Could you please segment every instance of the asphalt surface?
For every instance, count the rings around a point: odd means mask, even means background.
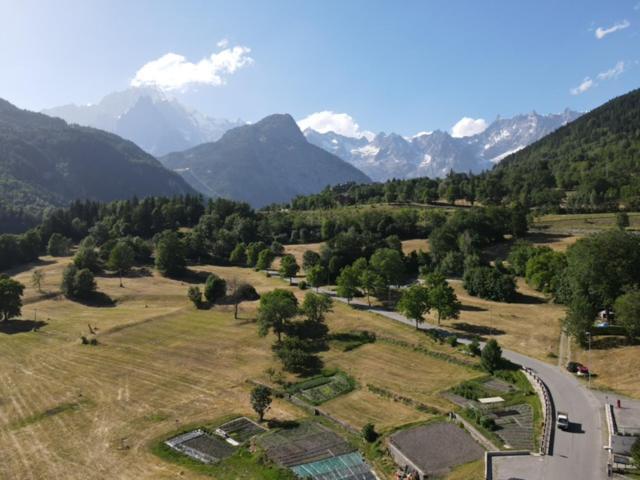
[[[518,463],[531,462],[534,457],[511,458],[508,465],[514,466],[513,474],[505,477],[526,480],[540,479],[551,480],[567,480],[571,479],[592,480],[606,478],[607,452],[602,448],[606,443],[606,425],[601,401],[575,377],[563,369],[509,350],[503,350],[503,356],[510,361],[533,369],[548,386],[556,411],[567,412],[571,423],[569,431],[563,431],[553,427],[551,454],[535,460],[535,470],[530,476],[524,477]],[[358,300],[350,302],[368,311],[414,327],[416,323],[397,312],[376,308],[368,308],[365,302]],[[418,326],[420,330],[440,329],[437,325],[423,323]],[[346,299],[338,297],[331,291],[320,289],[320,292],[328,294],[338,301],[346,302]],[[460,339],[460,343],[469,343],[463,339]]]
[[[513,362],[533,369],[545,383],[550,391],[555,412],[560,411],[568,413],[570,424],[569,431],[563,431],[556,428],[554,419],[551,454],[543,457],[527,457],[511,458],[502,467],[514,470],[510,472],[501,472],[500,479],[504,478],[512,480],[570,480],[598,480],[607,478],[607,453],[603,447],[608,443],[603,404],[602,400],[571,374],[564,369],[518,353],[503,349],[503,357]],[[397,312],[376,308],[370,308],[362,299],[354,299],[349,302],[362,309],[414,327],[416,323]],[[319,292],[332,296],[335,300],[348,303],[346,299],[336,296],[335,292],[320,287]],[[418,325],[420,330],[441,330],[439,326],[424,322]],[[459,343],[471,343],[467,340],[459,339]],[[271,275],[278,276],[278,272],[270,271]],[[293,278],[293,284],[297,284],[297,279]],[[523,475],[527,470],[531,474]]]

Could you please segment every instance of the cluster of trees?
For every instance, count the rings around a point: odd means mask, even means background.
[[[463,285],[469,294],[493,301],[508,302],[513,300],[516,295],[516,286],[514,277],[508,273],[496,267],[484,266],[478,266],[465,270],[463,281]]]
[[[527,206],[556,211],[561,210],[561,205],[569,211],[616,211],[621,204],[628,209],[640,209],[640,179],[628,172],[637,172],[639,167],[640,141],[640,89],[614,99],[508,158],[482,177],[483,182],[495,185],[494,200],[503,202],[518,201]]]
[[[74,299],[89,300],[96,291],[97,286],[94,275],[88,268],[79,269],[75,264],[71,263],[65,268],[62,276],[61,289],[63,293],[67,298]]]
[[[615,314],[617,323],[624,327],[630,340],[640,335],[640,314],[638,290],[640,286],[640,238],[622,230],[610,230],[581,239],[567,249],[566,253],[556,252],[546,247],[537,247],[521,242],[515,244],[508,257],[510,267],[515,274],[524,276],[533,287],[552,296],[555,301],[568,306],[568,314],[565,323],[567,328],[580,342],[584,343],[596,317],[597,312],[601,310],[612,310]]]
[[[452,205],[459,200],[463,200],[473,205],[476,200],[487,200],[483,187],[482,177],[466,173],[455,173],[451,171],[444,179],[421,178],[402,180],[393,179],[383,183],[363,184],[350,183],[327,187],[321,192],[315,195],[301,196],[294,198],[290,203],[290,207],[295,210],[315,210],[336,208],[342,206],[368,204],[391,203],[401,203],[435,204],[442,200]]]
[[[261,298],[253,286],[245,282],[238,282],[235,278],[229,282],[213,273],[207,277],[202,292],[198,286],[193,286],[189,287],[187,295],[197,309],[214,306],[214,304],[223,302],[234,305],[234,318],[238,319],[239,304],[245,301],[253,301]]]
[[[409,287],[403,290],[396,309],[408,318],[414,320],[416,328],[424,321],[424,316],[433,310],[437,313],[438,326],[442,320],[458,318],[461,306],[453,289],[442,275],[437,273],[428,274],[424,280],[424,285],[417,284]]]
[[[5,270],[15,266],[37,260],[42,248],[42,244],[41,237],[38,230],[33,229],[21,234],[0,234],[0,270]]]
[[[320,368],[321,362],[317,354],[327,348],[328,328],[325,323],[325,315],[332,310],[332,300],[327,296],[310,292],[305,295],[303,303],[299,305],[296,297],[290,290],[276,289],[261,296],[258,312],[258,320],[259,334],[264,337],[271,331],[277,336],[272,348],[275,354],[282,363],[284,370],[295,373],[309,373]]]

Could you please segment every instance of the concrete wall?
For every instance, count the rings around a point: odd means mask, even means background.
[[[396,464],[402,468],[407,466],[418,473],[421,480],[426,478],[425,473],[412,462],[406,456],[402,454],[400,450],[389,439],[388,444],[388,449],[392,456]]]
[[[610,404],[605,404],[605,414],[609,436],[609,446],[611,453],[621,455],[629,456],[630,454],[631,448],[635,442],[639,437],[630,435],[623,435],[618,431],[614,407]]]

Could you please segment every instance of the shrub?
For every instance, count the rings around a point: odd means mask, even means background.
[[[453,335],[451,335],[447,337],[447,342],[451,347],[455,347],[458,345],[458,341],[457,336]]]
[[[375,425],[371,423],[368,423],[363,426],[362,431],[362,435],[365,441],[369,443],[375,442],[378,437],[378,433],[375,430]]]
[[[188,297],[194,305],[197,308],[201,308],[202,304],[202,294],[199,287],[195,286],[191,286],[188,290]]]
[[[215,274],[211,273],[208,277],[205,284],[204,291],[204,295],[207,301],[213,304],[222,298],[226,295],[226,287],[227,289],[226,281]]]
[[[298,288],[301,290],[305,290],[307,289],[307,285],[306,281],[302,280],[303,281],[298,282]]]
[[[480,345],[477,339],[474,339],[467,347],[469,352],[474,356],[478,356],[481,354],[481,350]]]

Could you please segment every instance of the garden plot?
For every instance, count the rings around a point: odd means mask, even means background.
[[[247,441],[254,436],[266,431],[266,429],[246,417],[239,417],[220,426],[216,431],[220,431],[224,437],[228,437],[241,444]]]
[[[318,461],[293,467],[291,468],[297,476],[301,478],[311,478],[315,480],[376,480],[375,476],[360,454],[356,452],[352,452],[347,454]]]
[[[313,405],[319,405],[338,396],[352,391],[354,387],[354,381],[344,373],[340,372],[330,376],[320,376],[312,378],[289,387],[288,392],[302,400]]]
[[[279,465],[290,468],[299,476],[303,478],[311,478],[315,480],[367,480],[376,478],[370,468],[350,444],[334,432],[320,424],[313,422],[305,422],[294,427],[266,434],[258,438],[257,442],[265,450],[268,457]]]
[[[306,422],[290,429],[285,429],[261,436],[257,441],[271,459],[280,465],[290,467],[313,462],[352,452],[356,449],[331,430],[317,423],[311,422]]]
[[[170,447],[177,451],[206,464],[212,464],[230,456],[235,452],[234,448],[224,440],[215,436],[209,434],[201,429],[198,429],[169,439],[165,443]]]

